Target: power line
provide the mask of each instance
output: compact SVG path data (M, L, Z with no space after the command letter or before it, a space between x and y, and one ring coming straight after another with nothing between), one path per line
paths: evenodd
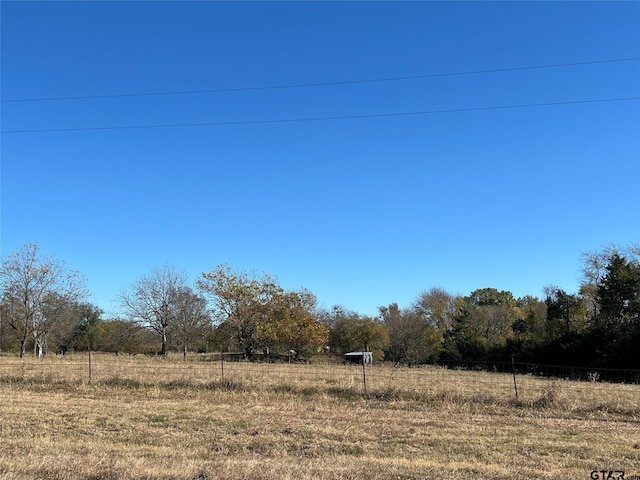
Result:
M128 126L92 127L15 130L1 131L2 134L36 133L55 132L100 131L163 128L181 128L227 126L235 126L288 123L297 123L317 121L327 121L395 117L464 112L498 110L553 106L560 106L584 104L640 100L640 97L625 97L621 98L599 99L542 103L478 107L447 109L420 111L373 114L315 117L286 119L239 121L217 122L178 124L138 125Z
M233 88L155 92L146 92L79 96L30 98L1 100L2 103L14 103L98 99L153 96L186 95L220 93L284 89L304 88L375 83L424 79L443 77L460 76L518 71L567 67L624 62L639 61L640 57L631 57L629 58L591 61L518 67L480 70L460 72L439 73L425 75L405 76L330 82L307 83Z

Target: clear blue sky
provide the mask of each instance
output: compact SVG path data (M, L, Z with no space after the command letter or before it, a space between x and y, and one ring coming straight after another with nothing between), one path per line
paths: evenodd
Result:
M609 243L627 245L640 240L640 101L572 102L640 97L640 60L480 73L467 73L640 57L640 2L409 2L285 2L281 3L209 2L1 2L2 177L1 246L4 257L31 241L86 277L93 301L109 313L117 311L116 295L154 267L169 264L185 270L192 279L224 262L233 268L273 274L285 288L307 287L327 307L337 304L364 314L375 314L378 306L395 302L406 308L421 291L437 286L462 295L488 286L541 297L543 286L553 284L575 293L580 280L580 252L599 250ZM93 127L217 124L206 126L89 130ZM170 95L136 95L204 90L234 90ZM436 111L440 113L373 117L369 115ZM483 107L549 104L559 105L497 109ZM422 78L373 82L355 81L417 76ZM256 87L320 84L294 88L250 89ZM291 123L261 121L315 119Z

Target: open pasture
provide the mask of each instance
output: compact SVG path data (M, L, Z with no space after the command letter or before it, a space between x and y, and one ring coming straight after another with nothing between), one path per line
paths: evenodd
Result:
M363 371L361 366L331 365L267 364L190 360L100 355L92 355L91 382L86 354L41 359L0 357L0 476L3 480L30 479L306 479L406 479L453 478L513 479L590 478L593 470L624 471L627 477L640 474L640 385L553 380L517 375L518 399L511 374L459 371L431 367L412 368L377 365Z

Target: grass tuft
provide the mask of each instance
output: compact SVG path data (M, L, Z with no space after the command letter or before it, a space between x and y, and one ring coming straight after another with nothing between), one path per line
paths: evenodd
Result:
M532 407L540 409L540 408L544 409L560 405L560 388L556 384L552 383L537 399L532 402Z
M145 385L141 382L135 379L129 378L121 378L117 375L96 383L96 385L100 385L108 387L113 387L120 388L128 390L138 390L142 389Z

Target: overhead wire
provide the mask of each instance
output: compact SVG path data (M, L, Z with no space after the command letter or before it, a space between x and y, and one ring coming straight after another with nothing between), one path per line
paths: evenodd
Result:
M152 92L144 92L113 94L104 94L80 96L42 97L34 98L2 99L0 103L17 103L55 101L102 99L132 97L208 94L268 90L309 88L317 87L349 85L425 79L441 77L464 76L471 75L557 68L637 61L640 57L631 57L627 58L552 64L466 71L460 72L451 72L406 76L387 77L370 79L306 83L226 88L195 90Z
M408 116L428 115L450 113L498 110L556 106L560 106L614 102L633 101L640 100L640 96L603 99L594 99L570 101L491 106L431 110L404 112L381 113L375 114L343 115L330 116L264 120L209 122L177 124L163 124L131 125L103 127L81 127L11 130L0 131L3 134L40 133L53 132L105 131L113 130L167 128L185 128L202 127L233 126L306 122L382 118Z

